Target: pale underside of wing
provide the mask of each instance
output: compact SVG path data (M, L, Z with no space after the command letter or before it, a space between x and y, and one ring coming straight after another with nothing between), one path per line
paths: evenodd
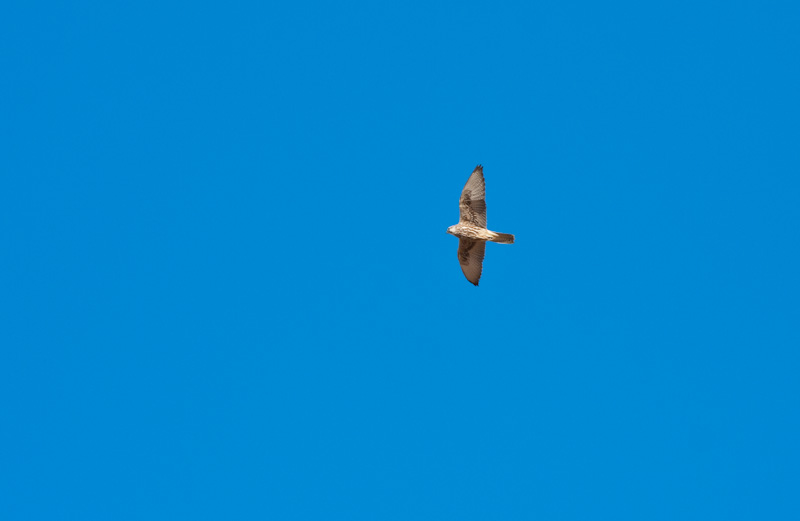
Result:
M459 203L460 211L460 221L473 224L483 228L487 227L485 196L485 183L482 166L478 165L469 178L462 192Z
M485 241L460 238L459 240L458 257L460 265L465 276L470 282L477 286L482 272L482 264L485 252Z

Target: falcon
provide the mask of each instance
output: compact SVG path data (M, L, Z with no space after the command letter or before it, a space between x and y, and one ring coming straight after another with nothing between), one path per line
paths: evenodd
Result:
M486 241L504 244L514 244L514 235L494 232L487 229L487 223L485 197L485 183L482 166L478 165L472 173L462 191L459 203L460 213L460 219L459 223L448 228L446 232L459 238L458 259L462 270L468 281L477 286L481 277Z

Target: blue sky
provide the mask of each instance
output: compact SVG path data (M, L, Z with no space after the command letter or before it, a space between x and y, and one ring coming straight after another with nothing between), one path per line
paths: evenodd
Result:
M292 3L117 2L15 3L2 7L0 107L3 253L0 257L0 514L4 519L549 520L798 519L800 308L800 125L800 7L789 2ZM458 192L477 163L485 165L489 228L517 235L514 246L488 245L480 288L465 281L456 258L457 241L444 231L458 220Z

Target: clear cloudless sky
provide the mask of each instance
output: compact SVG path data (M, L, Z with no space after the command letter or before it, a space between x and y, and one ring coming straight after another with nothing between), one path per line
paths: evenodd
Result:
M0 9L0 518L7 520L663 520L800 520L800 176L800 8L798 2L290 2L11 2ZM489 228L517 235L514 246L488 244L480 288L466 282L456 259L457 240L444 231L458 220L457 200L467 177L478 162L485 166Z

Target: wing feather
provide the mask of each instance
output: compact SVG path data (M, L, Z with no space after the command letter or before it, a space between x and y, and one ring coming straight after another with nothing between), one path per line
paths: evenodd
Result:
M459 242L458 255L459 263L466 278L477 287L482 271L482 264L485 253L485 241L460 238Z
M483 174L483 167L478 165L469 178L462 191L459 204L460 212L460 221L470 223L483 228L487 226L485 195L485 182Z

